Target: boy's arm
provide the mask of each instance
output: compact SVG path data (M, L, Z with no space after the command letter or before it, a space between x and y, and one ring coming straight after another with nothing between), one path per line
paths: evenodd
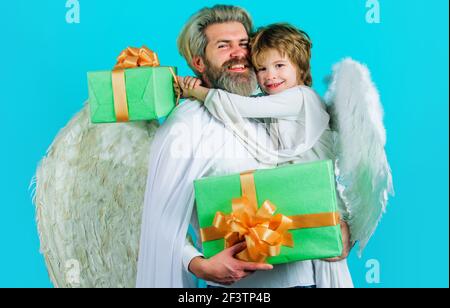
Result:
M216 117L222 120L232 118L281 118L295 116L299 114L304 101L304 91L297 87L286 90L278 94L268 96L256 97L247 97L234 94L221 90L215 89L211 89L201 86L202 81L194 77L178 77L179 83L184 97L190 97L205 103L205 107ZM219 114L224 112L227 114Z
M174 83L174 87L177 94L179 94L184 98L193 98L201 102L204 102L208 94L209 90L208 88L201 86L202 82L199 78L189 76L185 77L177 76L178 83Z
M247 97L234 94L222 90L214 89L207 91L198 88L199 96L204 96L205 107L215 116L221 119L224 118L235 119L240 117L247 118L280 118L296 116L300 113L304 100L303 91L296 87L274 95L255 97ZM222 115L226 112L226 116Z
M187 93L189 96L194 98L201 102L205 102L206 99L210 91L210 89L202 86L197 86L196 88L187 90Z

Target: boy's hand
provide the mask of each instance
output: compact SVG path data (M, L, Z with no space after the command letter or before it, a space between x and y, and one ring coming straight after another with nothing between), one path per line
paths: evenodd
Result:
M173 85L175 93L175 95L181 97L179 98L184 98L182 89L181 88L179 84L180 83L178 83L174 81Z
M184 77L178 76L178 81L179 87L175 82L174 86L176 93L181 95L182 98L190 98L194 97L193 93L192 89L193 90L198 87L201 86L202 82L200 79L193 77L187 76L189 77Z
M199 79L195 77L188 76L180 79L183 79L182 82L184 84L183 88L185 88L189 90L195 89L197 87L202 85L202 81Z

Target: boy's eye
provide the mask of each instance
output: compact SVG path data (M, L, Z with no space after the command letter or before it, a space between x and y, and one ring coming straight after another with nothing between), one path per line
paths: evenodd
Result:
M261 72L266 70L267 69L263 67L258 69L257 68L257 72Z
M284 64L278 64L277 63L276 68L281 68L285 66Z

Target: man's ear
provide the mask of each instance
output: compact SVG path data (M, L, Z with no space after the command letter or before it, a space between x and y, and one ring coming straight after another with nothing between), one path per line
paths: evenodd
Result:
M199 56L194 56L192 60L194 68L201 74L203 74L205 72L206 68L203 58Z

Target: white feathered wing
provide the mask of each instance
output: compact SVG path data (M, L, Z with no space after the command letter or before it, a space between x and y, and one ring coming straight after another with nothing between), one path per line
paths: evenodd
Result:
M333 67L332 80L325 98L329 108L332 129L337 133L335 142L337 187L341 198L344 204L344 213L349 224L352 242L359 241L359 257L373 234L386 208L388 200L388 195L394 193L391 172L385 152L386 134L383 122L383 111L378 92L371 79L370 73L367 67L351 59L345 59Z
M106 124L94 125L90 123L89 107L85 106L60 132L48 150L47 154L40 163L32 184L36 186L33 198L36 208L37 222L41 246L51 280L55 287L135 287L140 230L151 140L158 126L157 121L120 124Z

